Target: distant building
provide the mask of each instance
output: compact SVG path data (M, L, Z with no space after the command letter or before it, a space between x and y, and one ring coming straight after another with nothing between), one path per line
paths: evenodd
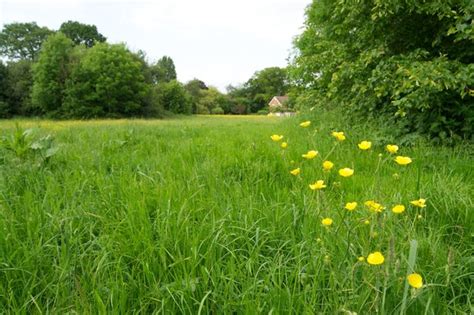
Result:
M275 116L284 117L296 115L294 111L288 108L288 103L289 97L287 96L274 96L269 103L269 110L270 114L268 115Z
M269 107L270 111L282 110L286 109L288 101L288 96L274 96L269 103Z

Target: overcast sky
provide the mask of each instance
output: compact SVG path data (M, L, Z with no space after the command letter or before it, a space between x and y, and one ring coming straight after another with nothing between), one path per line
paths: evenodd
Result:
M255 71L272 66L285 66L292 47L292 38L302 32L305 8L312 0L128 0L0 0L0 24L35 21L41 26L58 29L63 21L73 20L88 24L95 24L100 32L112 43L125 42L129 48L135 51L141 49L145 51L150 61L154 61L165 55L171 56L175 63L179 80L185 82L195 77L217 87L224 92L228 84L244 83Z

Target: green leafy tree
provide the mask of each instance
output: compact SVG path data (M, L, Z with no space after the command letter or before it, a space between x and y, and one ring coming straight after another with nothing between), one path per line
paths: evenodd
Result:
M8 102L7 92L8 86L8 72L7 68L0 59L0 118L10 117L9 116L11 112L10 104Z
M287 95L289 88L289 84L286 70L278 67L270 67L256 72L246 83L239 87L235 87L229 86L228 91L229 95L240 100L239 102L247 107L252 112L256 112L266 107L271 99L275 96Z
M198 111L198 103L202 95L201 92L207 90L208 88L206 84L202 81L198 79L195 78L195 79L188 81L184 86L187 92L190 94L193 108L193 113L199 113L201 114L207 110L202 107L199 108L200 110Z
M155 86L158 101L165 110L177 114L192 114L192 104L191 97L182 84L175 80L171 80L173 81L161 83Z
M71 56L71 75L67 82L67 88L64 109L65 116L86 118L93 117L120 117L141 115L149 92L142 70L142 65L133 54L122 44L115 45L100 43L87 50L76 47Z
M169 82L177 79L176 69L173 60L170 58L172 57L164 56L158 60L155 64L151 66L151 71L154 84L155 83Z
M200 90L200 97L197 104L198 108L201 108L204 112L202 113L212 113L215 108L219 108L218 112L224 113L224 108L228 108L228 102L227 97L214 87L210 87L206 90ZM207 109L208 110L204 110L204 108Z
M313 106L317 104L341 108L352 115L356 114L364 120L368 118L380 119L385 125L389 123L400 133L422 132L441 139L455 135L471 137L473 133L474 119L474 34L472 20L474 9L472 1L466 0L449 1L439 0L430 1L416 0L408 2L399 0L350 2L344 1L314 0L306 13L306 29L295 41L297 52L292 61L291 76L300 96L300 105Z
M40 27L34 21L29 23L12 23L4 25L1 33L0 31L0 53L12 60L22 59L31 60L35 60L39 53L42 44L48 36L54 33L54 32L45 27Z
M96 25L89 25L74 21L68 21L61 24L59 31L66 35L69 38L77 45L83 44L87 47L92 47L96 43L105 42L106 38L102 34L98 32Z
M14 115L35 115L40 113L37 108L32 107L31 100L31 94L33 83L32 65L33 65L32 61L26 60L21 60L14 62L12 61L7 64L8 77L7 78L7 98L11 108L11 113Z
M66 81L69 75L70 69L69 65L71 52L73 48L73 42L62 33L56 33L48 38L44 43L37 63L33 66L33 79L34 81L32 93L32 102L35 107L39 108L43 112L56 117L61 111L61 107L65 96L65 91Z

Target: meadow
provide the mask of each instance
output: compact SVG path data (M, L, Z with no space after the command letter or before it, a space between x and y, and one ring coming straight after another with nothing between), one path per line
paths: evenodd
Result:
M0 153L0 313L43 314L151 313L182 314L472 314L474 266L473 233L473 147L466 144L453 147L435 147L425 142L399 143L368 126L351 126L328 113L318 113L310 117L279 118L263 116L205 116L160 120L110 120L90 121L0 120L1 147ZM411 163L402 166L395 162L395 156L410 157ZM423 280L409 283L406 276L419 273ZM398 152L388 153L386 144L399 145ZM344 132L345 139L334 137L333 131ZM307 127L299 126L305 120L312 122ZM353 174L341 172L345 168L353 170Z

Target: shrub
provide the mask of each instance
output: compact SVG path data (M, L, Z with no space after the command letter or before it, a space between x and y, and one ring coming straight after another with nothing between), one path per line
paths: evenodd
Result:
M218 107L220 106L216 107L211 110L211 114L219 115L223 115L224 114L224 110L220 107Z
M196 107L196 114L206 115L210 114L210 113L209 109L205 106L201 104L197 104Z
M474 121L474 93L472 88L474 84L474 33L472 29L472 6L469 1L446 2L441 0L429 2L418 0L409 2L397 0L385 1L366 1L361 3L342 1L314 1L307 11L306 31L295 41L298 52L293 61L290 72L300 94L299 101L307 107L318 105L332 107L342 107L353 117L355 113L361 122L369 118L382 118L384 125L389 124L400 134L416 132L439 138L451 136L472 137Z
M130 51L122 44L115 45L100 43L89 49L85 50L80 47L74 51L75 56L71 74L67 86L67 95L64 106L66 116L87 118L104 116L109 117L119 117L139 115L143 113L149 93L149 89L142 72L142 65Z
M157 95L157 99L163 108L166 110L176 114L192 114L192 104L191 97L182 84L175 80L171 80L173 81L160 83L155 86Z

